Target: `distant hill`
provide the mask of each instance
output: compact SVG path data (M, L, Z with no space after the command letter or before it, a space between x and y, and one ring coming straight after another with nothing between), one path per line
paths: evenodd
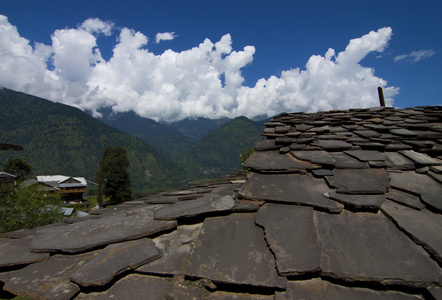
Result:
M196 140L198 140L204 135L209 132L218 128L222 125L231 121L231 119L227 118L214 119L202 118L187 118L176 122L170 123L170 126L174 128L183 134Z
M103 149L107 146L121 146L127 149L131 167L129 171L134 190L141 190L147 188L154 188L177 184L176 180L182 179L174 165L164 158L151 147L140 139L121 132L114 128L107 125L76 108L58 103L54 103L44 99L5 89L0 89L0 142L20 145L24 147L24 151L0 151L0 162L3 163L10 158L19 156L29 162L33 167L34 174L56 174L85 177L87 180L94 181Z
M204 177L205 176L216 177L234 171L241 170L242 166L239 157L241 152L254 145L262 139L261 136L266 121L254 122L245 117L238 117L216 129L211 131L203 136L188 152L183 154L176 162L187 172L188 176Z
M192 147L196 143L196 139L190 137L183 134L171 126L157 122L151 119L140 117L133 112L119 113L113 114L109 111L105 111L101 120L105 123L118 129L123 132L136 136L150 145L168 159L175 160L180 155Z

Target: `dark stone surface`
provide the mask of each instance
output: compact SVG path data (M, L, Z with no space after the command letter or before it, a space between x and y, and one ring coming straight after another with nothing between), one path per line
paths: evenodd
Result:
M218 212L228 211L232 210L235 204L232 196L228 196L215 195L211 194L211 195L198 199L178 202L174 204L169 205L165 205L158 209L154 211L154 216L155 220L176 220L174 219L193 217L203 214Z
M0 239L0 268L33 263L45 260L49 258L49 254L43 253L30 253L29 250L31 246L31 238L24 238L22 239Z
M193 248L194 242L201 230L202 224L197 224L193 225L184 225L180 226L173 232L162 235L154 239L155 244L162 252L161 258L140 266L137 270L137 272L170 275L170 274L177 275L183 275L185 270L188 259Z
M380 284L395 284L416 287L427 287L433 283L442 284L442 274L439 267L422 248L411 241L405 234L401 232L381 213L353 213L346 211L338 215L333 215L315 211L315 220L317 225L318 233L322 243L322 274L330 277L347 281L363 281L376 282Z
M421 210L426 207L425 206L420 200L417 196L397 190L393 189L390 189L388 193L386 194L387 198L388 199L415 209Z
M442 202L441 198L442 192L442 186L432 179L426 175L415 173L417 172L407 171L408 172L394 173L390 173L390 182L391 186L399 190L405 191L419 196L421 197L421 201L438 211L442 212Z
M364 162L371 161L385 161L386 157L385 154L378 151L372 150L351 150L343 152L359 160Z
M258 151L262 151L275 150L279 149L279 146L276 146L275 141L274 139L270 140L267 140L259 142L255 147L255 150Z
M340 151L347 150L352 148L352 145L344 141L338 140L318 140L312 143L313 146L317 146L324 149L324 150L331 151Z
M404 151L400 151L400 153L416 163L416 164L421 165L429 165L427 166L434 165L442 165L442 160L435 159L423 153L416 152L412 150L402 150Z
M70 299L81 289L75 284L70 281L69 277L85 264L96 256L99 252L90 252L84 254L71 256L57 255L52 256L48 260L30 265L17 271L11 272L9 280L5 284L3 288L11 293L32 299Z
M75 272L69 279L82 286L101 286L107 284L116 276L129 269L134 269L148 262L159 258L162 254L151 239L141 239L127 242L109 245L99 252L98 255L85 264L82 268Z
M263 151L257 152L255 151L246 161L246 167L262 172L305 172L306 168L308 170L317 168L321 167L318 165L312 164L306 161L302 161L298 160L289 154L284 155L280 155L278 151Z
M330 198L341 203L346 207L353 209L362 210L373 210L377 211L382 205L386 198L385 194L371 195L356 195L344 194L333 192L330 194Z
M312 174L316 177L333 176L333 170L327 169L314 169L313 171L312 169Z
M273 295L264 295L254 294L240 293L236 293L220 291L215 291L215 292L211 294L206 298L208 299L223 300L274 300L274 299Z
M385 153L386 157L386 166L388 169L399 170L414 170L415 166L413 162L399 153L395 152L387 152Z
M195 243L195 246L185 274L208 279L218 282L274 288L285 288L286 280L278 276L275 266L274 258L265 243L263 230L255 225L255 214L245 213L235 214L224 217L220 217L210 218L205 220L200 234Z
M80 294L76 299L146 299L147 296L150 299L166 299L165 296L166 292L171 289L171 283L165 278L142 275L133 274L125 277L118 281L108 290L101 292L85 294L85 293Z
M442 265L442 216L438 214L435 214L427 210L416 210L388 200L382 205L382 211L395 221L395 223L412 237L415 242L421 245Z
M318 151L291 151L290 154L299 160L308 161L311 163L319 165L326 167L334 167L336 161L328 152L321 150Z
M306 205L319 208L331 212L338 213L342 211L343 205L329 199L324 196L325 193L330 193L331 191L322 179L318 179L309 174L301 175L297 174L275 175L268 175L253 173L242 187L239 194L247 199L289 203L294 204Z
M360 169L369 168L369 166L367 162L362 162L342 152L338 152L334 153L330 153L333 158L334 158L336 162L335 164L335 168L340 169Z
M49 229L48 230L42 229L37 231L31 245L31 251L38 252L55 252L60 251L72 253L80 252L99 247L104 245L136 239L152 235L176 227L176 221L163 221L153 220L153 214L152 207L144 207L133 211L95 220L90 220L66 226Z
M275 256L278 273L283 276L301 275L313 272L318 272L320 268L321 248L319 244L315 225L313 219L313 208L307 207L267 203L258 210L255 222L264 228L266 240Z
M371 290L367 288L349 287L341 286L319 279L312 279L310 280L289 282L285 292L277 292L275 295L275 300L294 299L312 299L333 300L337 299L342 300L349 300L360 299L364 300L381 299L395 300L410 299L423 299L416 295L411 295L394 291L381 291Z
M353 194L384 194L389 186L389 180L388 173L383 169L334 169L334 176L326 176L326 179L330 186L336 188L338 193Z

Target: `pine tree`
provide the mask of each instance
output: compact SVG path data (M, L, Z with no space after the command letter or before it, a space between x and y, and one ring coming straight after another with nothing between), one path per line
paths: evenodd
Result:
M122 147L106 147L103 152L100 162L100 168L98 172L101 177L104 184L103 189L103 194L110 197L110 203L115 204L130 200L132 196L131 185L128 172L129 162L126 149Z

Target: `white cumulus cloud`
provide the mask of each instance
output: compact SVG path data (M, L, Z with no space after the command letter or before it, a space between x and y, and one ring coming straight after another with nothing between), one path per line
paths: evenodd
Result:
M295 68L284 71L278 76L259 79L253 87L243 86L244 79L241 70L252 62L255 51L254 46L247 46L240 50L232 50L232 36L228 33L214 43L208 39L188 50L177 52L169 49L157 55L145 48L149 40L143 33L127 28L118 29L110 22L104 22L98 19L88 19L76 28L56 30L52 35L52 45L30 44L29 40L21 37L16 27L10 24L5 16L0 16L0 85L6 87L91 111L98 117L101 108L111 107L114 112L134 111L141 116L157 120L174 121L193 116L211 118L245 116L251 117L264 114L272 115L285 111L312 111L358 107L378 106L377 86L383 87L387 104L393 105L393 96L398 93L398 88L388 87L386 81L374 75L374 70L360 65L360 61L370 53L384 51L392 34L391 27L382 28L350 41L345 50L337 54L330 47L324 55L312 55L303 69ZM100 35L108 35L119 34L110 60L104 60L96 43ZM169 33L173 39L174 33Z
M409 54L406 54L395 56L394 59L395 62L404 62L415 63L424 59L430 58L432 56L437 53L433 50L427 50L421 49L423 50L413 51Z
M172 40L176 37L175 32L164 32L162 33L157 33L156 36L156 43L159 43L164 40L168 40L166 41Z

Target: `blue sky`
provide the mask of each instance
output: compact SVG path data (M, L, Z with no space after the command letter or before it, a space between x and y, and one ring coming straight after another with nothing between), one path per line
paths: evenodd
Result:
M378 102L376 86L383 86L389 104L399 107L442 104L442 40L441 1L175 1L49 1L17 0L0 2L0 15L5 16L0 26L4 31L0 43L0 85L92 111L98 116L101 108L111 106L115 112L133 110L140 115L158 120L172 121L191 116L216 117L246 115L273 114L284 111L309 111L375 106ZM157 33L167 33L170 39L156 42Z

